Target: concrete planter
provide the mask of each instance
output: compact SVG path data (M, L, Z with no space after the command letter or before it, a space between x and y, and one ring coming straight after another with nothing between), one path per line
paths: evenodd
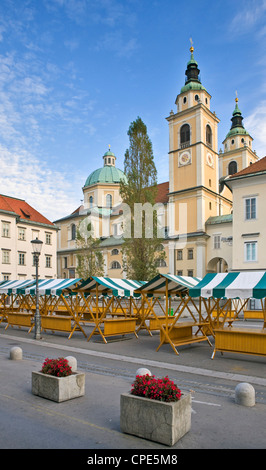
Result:
M70 375L66 377L57 377L46 374L39 372L32 371L32 393L41 397L58 402L64 401L82 396L85 394L85 374L83 373L74 372Z
M135 435L147 439L171 446L173 445L191 429L191 394L184 394L179 401L168 403L141 397L133 395L129 393L123 393L120 398L120 426L122 432Z

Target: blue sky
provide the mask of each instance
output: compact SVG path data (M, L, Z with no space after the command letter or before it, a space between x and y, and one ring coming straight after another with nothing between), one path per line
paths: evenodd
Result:
M194 44L194 54L201 72L201 82L212 96L211 108L221 120L218 130L219 148L230 127L236 89L239 97L238 103L244 117L244 125L254 139L253 147L261 158L265 156L266 124L266 0L207 0L185 2L174 0L0 0L0 193L22 198L52 220L65 216L77 208L82 198L82 188L88 175L103 164L102 156L110 145L117 158L117 166L123 169L125 151L129 144L127 133L130 123L140 116L147 126L153 147L159 182L168 181L168 124L165 119L175 107L175 99L185 81L185 69L189 58L190 36Z

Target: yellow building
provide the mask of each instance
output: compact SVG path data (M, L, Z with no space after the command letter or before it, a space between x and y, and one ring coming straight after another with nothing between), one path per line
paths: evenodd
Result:
M261 271L266 269L266 252L265 248L266 244L265 219L264 205L266 198L266 156L258 161L226 179L226 183L233 193L233 205L238 209L234 211L232 225L233 248L232 253L232 271Z
M229 177L255 163L259 159L252 149L252 138L243 125L243 118L236 98L231 127L223 142L224 151L218 152L218 128L219 120L215 112L211 112L211 95L201 83L198 64L194 57L194 48L190 47L190 59L187 64L185 83L176 97L176 111L171 111L167 119L169 127L169 181L158 185L158 194L156 202L160 208L159 218L165 234L165 241L163 247L166 253L166 259L159 262L159 272L202 277L208 272L230 270L238 264L233 259L233 236L232 189L226 182ZM104 255L105 275L111 277L125 277L122 267L123 221L124 214L119 189L121 179L125 180L125 174L116 167L116 157L110 150L103 155L104 165L90 174L83 188L84 204L71 214L55 222L60 229L58 233L58 277L75 277L77 264L76 230L80 222L90 217L94 227L94 236L101 239L101 249Z
M121 235L121 215L119 212L119 207L122 201L119 193L120 183L120 179L125 180L126 178L122 170L116 168L116 158L113 152L109 150L103 156L104 165L90 174L86 180L83 189L84 203L71 214L54 222L59 228L57 253L59 277L66 278L76 277L77 260L76 256L78 252L76 241L77 229L83 220L85 226L90 221L93 226L93 238L101 238L101 248L104 256L105 274L111 277L122 277L122 261L121 246L123 242Z
M207 219L212 216L220 216L231 212L231 198L225 196L219 192L219 163L217 131L219 120L214 112L210 111L211 96L200 82L198 64L194 57L194 48L190 47L191 56L186 68L186 81L175 101L177 108L175 114L172 110L167 120L169 124L169 201L174 207L174 222L171 233L173 242L170 257L173 262L171 266L171 272L188 275L203 277L206 271L207 261L206 257L208 237L205 226ZM182 223L186 217L186 224ZM177 240L180 234L180 241ZM184 244L184 234L186 239Z

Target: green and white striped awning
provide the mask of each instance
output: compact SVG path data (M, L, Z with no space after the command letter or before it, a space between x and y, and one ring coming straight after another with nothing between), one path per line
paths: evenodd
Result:
M192 277L186 276L180 276L168 274L159 274L154 278L148 282L139 289L138 288L138 292L147 294L148 295L158 296L159 295L165 295L166 291L166 287L168 287L168 295L174 295L178 293L186 293L191 288L197 285L201 280L201 278ZM168 281L168 286L166 285Z
M74 278L72 279L58 279L40 280L38 284L39 284L39 295L52 295L59 296L63 293L68 293L72 291L72 290L76 288L81 278ZM26 288L24 293L34 295L36 294L36 281L34 285L29 288Z
M86 280L81 283L78 287L77 291L82 291L88 293L96 292L96 287L99 295L110 295L122 297L130 297L135 295L135 290L140 288L144 283L144 282L132 280L124 279L91 276Z
M192 297L200 297L207 298L211 297L218 298L238 298L242 299L255 298L260 299L266 297L266 271L260 271L256 272L242 272L220 273L208 273L197 286L189 289L189 295Z
M0 285L0 294L8 294L8 295L20 293L20 291L26 288L35 284L35 280L9 280L7 281L3 281Z
M39 280L39 295L61 295L62 292L69 292L76 288L80 279L76 278L74 279L53 279ZM28 280L20 281L22 280L10 281L6 281L0 284L0 293L11 294L27 294L36 295L36 280L32 280Z

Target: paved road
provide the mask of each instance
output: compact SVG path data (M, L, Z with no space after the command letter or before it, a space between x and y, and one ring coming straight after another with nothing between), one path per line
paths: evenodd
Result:
M159 341L158 335L148 336L146 332L141 332L138 339L129 336L124 340L110 342L106 345L95 337L89 342L79 333L75 333L69 341L64 334L44 333L41 341L35 341L33 334L28 335L26 330L13 328L6 330L0 326L0 449L82 449L87 451L86 456L102 452L129 450L151 452L158 451L173 452L186 449L266 449L266 429L265 425L266 411L266 358L231 354L221 355L217 353L214 360L211 360L211 348L206 342L179 348L179 356L175 355L169 345L164 345L156 352ZM168 375L183 391L192 390L192 430L170 449L163 445L121 433L119 421L120 415L120 394L129 390L137 369L144 366L157 376ZM86 392L84 397L59 404L31 395L31 370L39 370L45 357L58 357L68 355L76 357L79 369L86 373ZM256 406L249 408L235 404L234 397L235 386L240 382L249 382L254 386L256 393ZM16 345L23 349L23 361L10 361L9 356L10 348Z

